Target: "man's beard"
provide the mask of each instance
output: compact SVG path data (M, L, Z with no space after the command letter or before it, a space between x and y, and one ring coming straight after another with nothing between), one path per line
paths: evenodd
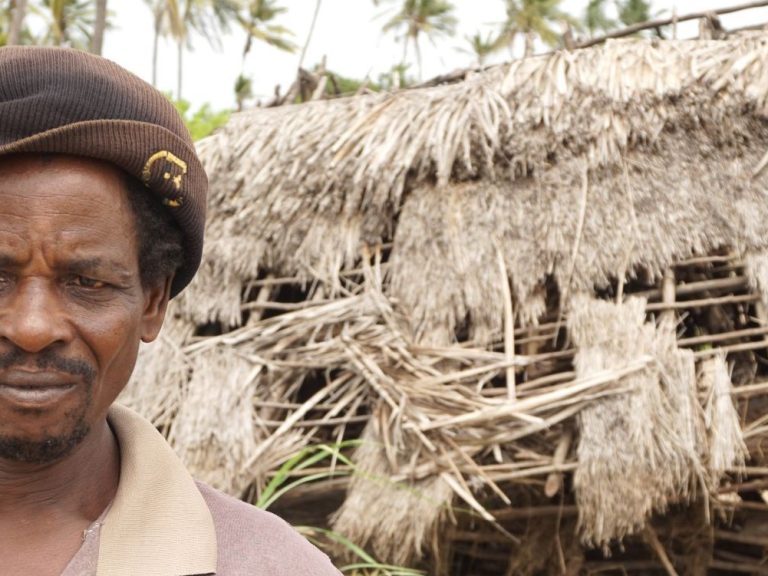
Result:
M38 440L32 440L9 436L0 436L0 459L35 464L45 464L53 462L67 455L86 437L90 429L82 416L68 433L57 436L51 436Z
M57 460L67 455L88 435L90 428L86 420L86 413L92 402L93 391L92 386L97 371L83 360L61 358L51 352L45 351L35 356L34 363L39 369L53 368L60 372L82 377L85 387L85 398L77 410L65 415L68 425L60 435L45 435L41 438L33 440L21 437L0 435L0 459L36 464L46 464ZM19 350L15 350L9 353L0 355L0 369L5 369L26 363L27 355Z

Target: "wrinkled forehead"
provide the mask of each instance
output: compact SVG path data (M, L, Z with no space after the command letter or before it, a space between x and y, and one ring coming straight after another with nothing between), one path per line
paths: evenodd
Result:
M114 226L116 230L134 230L134 220L128 197L127 174L106 162L73 156L49 154L26 154L0 157L0 210L6 217L5 226L17 227L29 222L44 221L53 234L58 228L65 230L77 224L94 227Z

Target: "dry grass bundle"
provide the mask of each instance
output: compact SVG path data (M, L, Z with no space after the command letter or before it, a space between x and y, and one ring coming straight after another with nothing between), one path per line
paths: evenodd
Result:
M140 352L140 359L132 375L131 384L122 393L120 401L144 415L167 434L176 415L182 404L183 393L189 377L188 358L182 347L189 341L194 331L194 325L182 321L171 313L167 317L160 335L152 345L142 345Z
M765 307L768 306L768 252L762 251L751 251L746 254L745 259L745 267L747 278L751 288L760 294L763 309L760 314L765 316Z
M575 360L576 374L583 378L601 370L625 368L630 362L652 357L645 370L624 379L627 392L583 410L578 417L579 425L578 466L574 478L582 534L585 543L606 547L615 539L621 539L643 528L653 512L666 510L669 503L687 498L697 473L697 446L690 446L690 438L679 434L676 422L680 416L666 392L672 388L687 390L689 397L683 399L687 405L695 393L694 381L686 380L670 385L673 371L666 372L667 390L662 387L660 371L657 365L657 328L645 322L645 301L631 298L621 305L584 298L576 302L569 318L569 331L578 349ZM693 370L681 370L675 376L691 376ZM682 426L689 426L694 420L682 421ZM687 356L692 368L693 357Z
M350 538L354 542L372 550L376 556L394 564L407 566L423 556L425 546L441 528L440 521L450 508L455 493L443 477L437 476L415 481L393 482L392 478L397 471L392 469L385 455L384 438L387 432L377 429L383 424L379 418L374 417L361 437L362 444L355 453L353 460L359 463L343 504L336 514L333 523L334 529ZM409 454L405 453L398 457L407 461Z
M709 451L707 455L707 466L717 485L725 471L743 467L747 453L738 416L733 403L733 388L725 356L721 353L703 361L700 367L699 385L701 394L705 398L704 405L705 422L708 438Z
M193 469L200 479L223 491L234 494L241 494L254 481L251 471L243 465L256 450L261 436L254 427L252 399L258 396L257 386L259 374L264 367L255 366L232 349L216 348L193 356L190 363L191 376L184 388L184 395L169 435L169 439L185 462Z

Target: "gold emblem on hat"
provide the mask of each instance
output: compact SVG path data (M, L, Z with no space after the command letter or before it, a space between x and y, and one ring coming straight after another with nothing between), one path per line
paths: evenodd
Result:
M162 160L166 163L163 175L163 179L171 182L176 191L180 191L182 186L182 178L187 172L188 167L186 162L182 160L169 151L162 150L155 153L148 159L143 168L142 173L142 179L145 185L149 185L152 175L152 169L156 162ZM171 207L177 207L181 205L181 198L166 198L163 203Z

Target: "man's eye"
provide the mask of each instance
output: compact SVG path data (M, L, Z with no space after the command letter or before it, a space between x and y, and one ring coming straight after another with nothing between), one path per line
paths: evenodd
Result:
M74 276L72 280L73 284L79 287L96 289L103 288L107 285L105 282L84 276L76 275L78 276Z

